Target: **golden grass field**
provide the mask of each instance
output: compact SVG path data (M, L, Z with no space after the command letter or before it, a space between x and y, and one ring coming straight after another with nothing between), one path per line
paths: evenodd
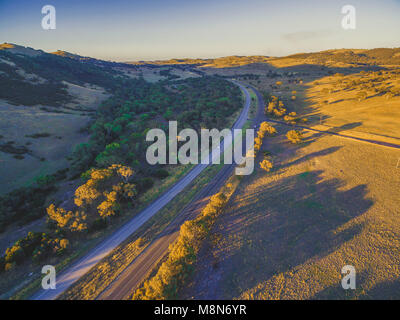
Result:
M275 167L269 174L258 168L253 175L244 178L228 209L218 222L213 235L206 245L197 265L197 275L185 297L220 299L242 298L247 299L391 298L399 298L400 254L400 218L398 214L400 170L395 168L400 151L365 143L355 142L338 137L307 133L305 142L299 146L290 146L282 134L288 129L278 127L280 135L265 142L263 149L271 151ZM340 287L341 269L345 265L353 265L357 272L357 291L346 291Z
M400 167L396 168L400 155L400 150L325 134L304 131L304 142L298 145L291 145L284 136L291 126L273 124L278 129L279 135L273 138L265 138L262 150L271 151L274 167L268 174L257 165L254 174L243 179L227 210L220 218L201 251L192 282L182 293L181 298L193 299L400 299L400 218L399 214L400 194ZM287 77L271 79L261 76L259 80L246 81L263 92L269 92L282 98L288 111L295 111L301 116L309 119L306 125L323 130L328 130L351 136L400 144L400 99L397 95L388 99L373 89L381 87L400 88L399 75L395 69L381 75L345 69L347 76L311 72L307 75L298 76L303 82L291 83ZM357 290L344 290L341 286L341 268L346 265L353 265L357 273ZM354 80L374 84L366 88L363 83L345 87ZM364 89L368 97L359 101L356 94ZM291 101L290 97L295 89L297 100ZM257 158L257 164L263 159L262 151ZM278 79L284 83L278 87L274 86Z
M219 217L211 235L203 245L192 281L182 293L181 298L210 299L400 299L400 219L399 215L400 193L400 168L395 167L400 159L400 150L325 134L304 131L304 142L298 145L289 144L285 136L290 127L273 124L279 131L278 137L264 139L262 151L270 151L274 167L268 174L258 166L264 154L258 153L255 172L251 176L243 177L225 212ZM348 136L392 143L400 145L400 95L396 93L400 88L400 74L397 67L387 66L387 70L363 71L357 64L328 61L322 64L312 57L301 59L297 57L273 58L261 56L195 60L182 59L154 63L164 67L182 79L198 75L189 71L173 68L174 64L199 63L201 72L235 78L252 85L263 93L270 93L280 97L289 112L295 111L302 118L308 118L306 125L312 128L340 133ZM36 107L26 108L0 103L1 142L14 141L16 146L25 145L32 151L19 161L8 154L1 153L0 168L3 183L0 192L32 182L37 175L51 173L67 165L65 158L75 144L85 141L88 137L78 131L89 121L88 113L106 97L100 89L69 85L69 91L80 103L62 109L65 113L42 112ZM62 297L88 299L94 298L119 274L172 219L201 186L217 171L209 170L193 185L125 242ZM141 208L136 208L104 232L95 234L66 261L53 261L61 268L98 242L103 236L135 214ZM159 186L148 191L140 200L145 206L187 171L179 166ZM357 270L357 290L346 290L341 287L341 267L352 264ZM157 69L141 66L138 70L127 69L126 73L133 77L143 76L147 81L154 82L165 79ZM26 230L13 228L0 241L1 248ZM18 297L24 297L39 284L38 280L18 293ZM0 287L10 289L17 279L3 279ZM24 136L46 132L51 136L35 139ZM25 270L19 270L15 276L30 282ZM12 170L4 168L3 163L12 163ZM67 186L59 192L68 191L72 186ZM10 291L17 292L24 283ZM249 74L260 76L250 80ZM80 110L82 103L87 109ZM364 53L363 49L353 52Z
M362 75L357 74L346 76L329 76L315 82L318 84L310 83L307 92L307 101L312 107L314 112L322 113L324 118L323 124L332 127L339 127L348 125L353 122L358 125L352 130L387 137L391 137L399 139L396 143L400 143L400 129L399 125L400 117L400 96L395 96L388 99L384 96L376 92L375 89L383 86L391 88L400 88L400 73L393 74L391 79L390 74L381 76L367 75ZM348 89L343 89L343 86L347 83L351 85L351 81L364 81L374 86L363 90L358 84ZM365 100L357 101L357 94L361 91L365 91L368 96ZM324 87L332 92L325 95L323 93ZM381 78L380 82L377 78Z

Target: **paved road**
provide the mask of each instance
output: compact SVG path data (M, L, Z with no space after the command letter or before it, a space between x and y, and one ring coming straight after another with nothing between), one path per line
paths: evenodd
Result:
M178 238L180 226L187 220L194 219L202 210L207 203L210 196L218 192L222 186L232 173L235 166L226 164L219 172L210 183L197 194L194 200L181 211L178 215L154 241L136 258L133 261L112 283L101 293L97 299L104 300L120 300L129 298L129 296L143 281L168 251L169 245Z
M198 164L187 174L161 196L110 236L93 249L87 254L58 275L57 276L57 287L53 290L40 290L30 298L34 300L51 300L56 298L106 256L123 241L142 226L147 221L153 216L196 178L208 165L206 164ZM243 109L232 129L238 129L243 127L247 119L251 101L249 93L243 85L235 82L242 90L245 94L245 101ZM224 150L221 142L221 146L211 151L210 156L212 159L218 150Z
M195 197L178 215L158 237L137 257L131 263L97 298L101 300L117 300L128 299L135 289L143 282L158 263L168 252L169 245L177 239L180 227L185 221L193 219L199 214L208 202L209 197L218 192L232 173L236 165L234 164L225 164L219 172L210 183L205 186ZM258 110L252 124L257 126L261 120L263 114L264 104L261 96L259 100ZM249 94L246 89L242 87L245 92L249 100ZM246 148L243 144L243 153Z
M169 245L175 241L179 234L179 227L186 221L196 217L207 203L210 196L217 192L231 174L235 165L225 165L214 179L196 195L195 199L181 211L175 219L129 266L101 293L97 299L106 300L118 300L127 299L140 284L146 279L149 274L159 262L168 252ZM260 93L254 88L249 86L256 94L258 98L258 112L252 124L258 127L261 122L267 120L272 122L290 126L285 122L267 118L264 113L264 102ZM342 134L311 129L305 126L294 126L299 128L346 137ZM347 137L355 140L366 141L366 139ZM383 144L383 145L394 147L400 147L395 145Z

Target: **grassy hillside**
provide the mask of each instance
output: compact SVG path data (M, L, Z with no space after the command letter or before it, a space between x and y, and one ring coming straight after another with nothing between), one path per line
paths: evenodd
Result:
M84 85L88 83L102 87L109 91L115 88L113 79L117 76L123 76L111 68L100 66L84 60L73 59L68 55L63 56L46 53L40 50L36 50L11 44L3 44L0 48L0 98L17 105L44 105L59 106L71 100L71 96L68 95L67 88L63 81L79 85Z
M399 151L325 135L306 134L304 143L298 146L289 145L284 135L289 128L279 127L280 136L264 142L264 150L271 152L274 165L272 172L267 173L258 166L254 174L243 179L238 191L203 248L202 254L198 261L195 278L183 297L201 299L330 299L353 298L398 298L398 288L400 244L398 240L400 232L400 221L397 214L398 201L400 194L398 187L400 180L396 166ZM354 265L357 271L357 291L346 291L341 288L341 268L345 265Z
M190 127L198 131L202 127L223 129L242 106L241 92L236 85L217 77L192 77L173 75L175 70L165 69L161 81L150 83L142 77L129 76L132 70L129 66L124 69L119 65L109 68L92 61L56 54L47 54L31 49L14 47L1 50L3 64L15 68L4 74L8 81L13 72L32 76L18 79L19 83L33 82L28 85L36 86L38 82L45 86L50 82L66 86L69 94L80 100L78 106L64 101L58 106L54 104L42 106L15 106L5 102L0 105L3 118L4 135L0 138L0 154L5 165L7 183L4 190L20 187L0 197L0 231L5 236L0 239L2 248L8 247L5 254L0 257L0 293L8 296L26 281L30 282L29 273L37 271L41 263L63 265L108 234L157 195L160 187L168 188L184 170L177 165L149 165L145 157L147 147L152 143L146 142L146 133L151 128L160 128L168 130L168 120L179 121L179 129ZM26 223L37 220L30 230ZM65 166L60 171L56 164ZM18 185L24 179L25 186Z
M227 68L238 67L253 64L268 64L278 68L291 66L311 64L312 65L321 65L333 67L354 67L377 66L400 66L400 48L377 48L375 49L337 49L311 53L302 53L281 57L257 56L230 56L211 59L193 59L189 58L152 61L148 61L128 62L135 65L144 65L148 64L157 65L191 65L200 67L223 68Z
M192 281L181 293L182 298L197 299L399 299L399 280L400 244L400 221L397 214L400 196L398 185L400 181L397 165L400 155L397 149L310 131L303 131L303 141L296 145L290 144L285 134L294 128L290 125L277 125L279 136L265 139L261 153L256 160L256 170L252 175L244 178L228 207L215 226L211 235L203 244ZM255 71L252 77L250 66L235 69L231 74L256 87L268 98L273 94L283 102L286 113L296 112L297 121L311 128L339 133L348 136L399 145L400 101L399 93L400 87L396 50L342 50L293 56L270 61L278 75L271 77L267 69ZM346 290L341 287L341 268L346 265L353 265L357 273L357 290ZM258 165L266 156L273 164L273 169L268 173ZM370 70L376 64L382 65L384 69Z

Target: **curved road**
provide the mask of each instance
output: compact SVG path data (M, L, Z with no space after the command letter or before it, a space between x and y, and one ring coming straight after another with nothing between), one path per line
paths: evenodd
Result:
M56 298L106 256L123 241L142 226L147 221L153 216L196 178L209 164L198 164L187 174L161 196L110 236L93 249L88 253L58 275L56 289L51 289L47 290L41 289L30 298L36 300L51 300ZM232 129L241 129L247 120L251 101L249 93L244 86L236 82L233 82L240 87L245 94L245 101L243 109ZM210 158L214 158L215 153L220 151L220 149L224 149L225 145L221 148L223 141L219 147L211 151Z
M215 177L203 189L198 192L195 197L185 208L181 210L177 216L161 233L157 238L152 241L142 253L138 255L97 298L101 300L119 300L128 299L137 287L147 278L150 273L164 256L168 253L169 245L175 241L179 235L179 231L182 224L186 221L196 218L207 204L209 197L218 192L232 173L236 165L234 162L233 164L225 164ZM258 112L253 121L252 125L257 125L262 117L263 111L263 101L259 99ZM249 95L246 89L242 87L246 94L247 99L249 99ZM242 145L244 155L246 152L246 146Z

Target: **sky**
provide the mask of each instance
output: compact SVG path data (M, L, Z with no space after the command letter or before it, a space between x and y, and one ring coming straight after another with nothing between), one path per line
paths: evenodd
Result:
M122 61L150 60L176 58L210 58L233 55L256 55L281 56L301 52L310 52L330 49L353 48L400 47L400 0L301 0L203 0L199 1L185 0L148 0L144 1L132 0L86 0L0 0L0 43L7 42L49 51L63 50L73 53L107 60ZM50 4L56 8L56 30L46 30L42 29L42 6ZM343 30L341 22L344 15L341 11L344 5L353 5L356 9L356 30Z

